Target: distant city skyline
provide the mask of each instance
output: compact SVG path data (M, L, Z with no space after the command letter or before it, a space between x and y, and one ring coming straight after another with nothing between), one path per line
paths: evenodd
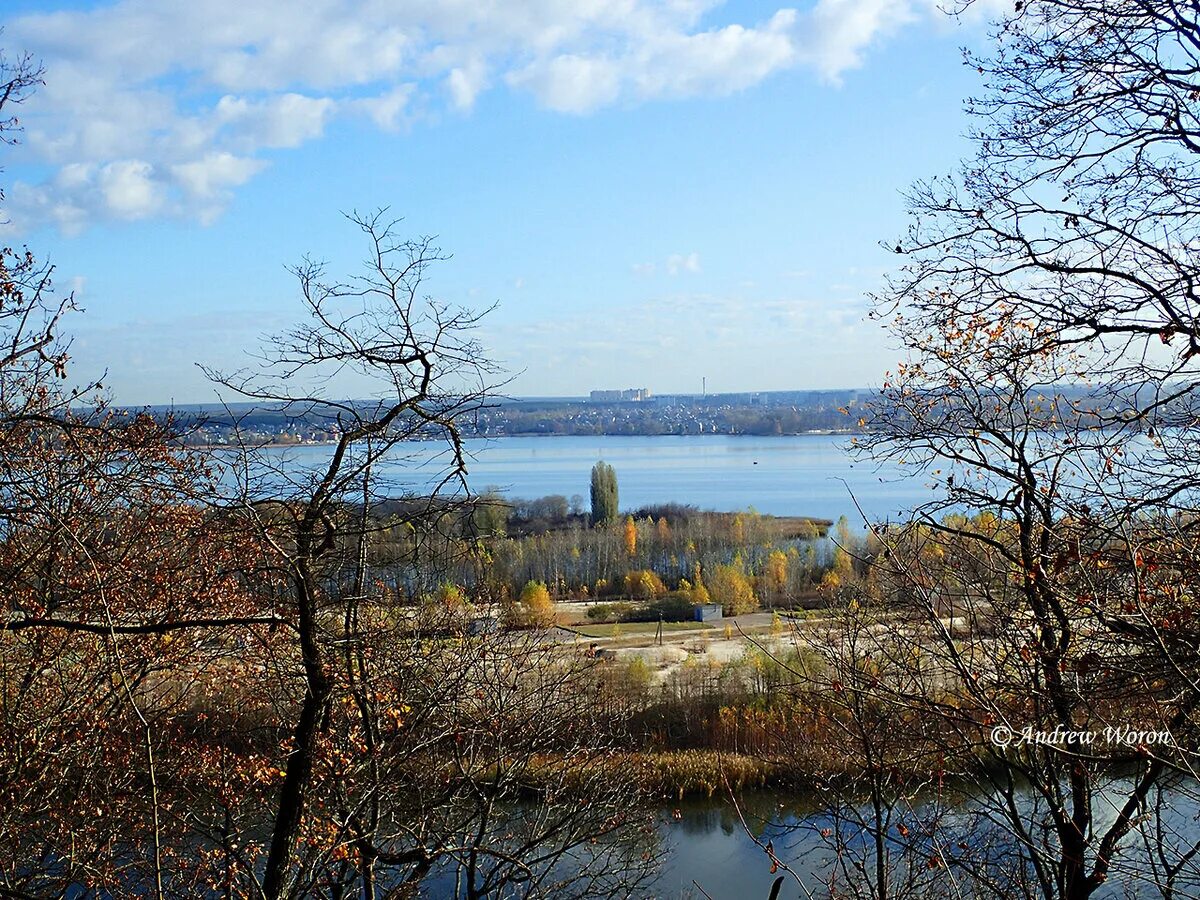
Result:
M950 172L967 149L961 100L978 87L958 48L983 40L985 3L960 22L937 11L932 0L817 0L793 10L759 2L469 5L329 0L300 14L285 2L178 4L18 0L5 6L3 44L10 58L28 51L44 64L46 85L22 108L22 144L3 150L7 236L54 262L58 286L75 290L87 313L71 318L72 378L103 377L119 404L210 402L215 393L195 364L237 369L260 334L286 328L301 312L287 267L307 253L328 260L332 275L353 271L365 249L338 211L389 206L411 234L435 234L451 257L429 273L428 292L450 302L494 309L477 336L511 375L510 396L582 396L610 384L646 384L659 393L728 392L872 386L899 357L882 328L865 320L866 297L896 260L880 247L905 227L901 192L915 179ZM369 393L369 385L347 380L344 395Z

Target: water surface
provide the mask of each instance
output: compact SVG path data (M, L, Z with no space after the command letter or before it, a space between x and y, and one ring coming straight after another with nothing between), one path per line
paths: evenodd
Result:
M601 459L614 467L618 477L621 510L631 510L648 504L674 502L723 511L753 509L772 515L806 515L820 518L857 517L855 499L872 519L895 518L931 497L925 478L911 471L854 460L849 453L850 441L846 436L806 435L770 437L700 435L692 436L589 436L515 437L469 441L468 485L477 492L495 487L509 496L531 498L554 494L580 497L587 507L591 467ZM399 447L396 456L404 455L379 472L410 488L418 491L436 479L448 460L444 445L434 442L411 442ZM326 461L331 449L325 445L271 449L288 460L289 466L311 466Z

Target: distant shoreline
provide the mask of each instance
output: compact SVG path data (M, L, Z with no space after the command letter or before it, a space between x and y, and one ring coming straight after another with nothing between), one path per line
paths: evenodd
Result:
M717 432L705 433L647 433L625 434L582 434L531 432L527 433L465 436L464 441L499 440L525 438L551 439L558 438L705 438L717 437L773 439L813 436L838 436L853 437L870 433L864 431L827 429L776 434L728 433ZM249 445L253 447L272 447L289 448L331 446L336 445L336 439L291 442L271 441ZM237 449L237 444L187 444L191 449ZM401 443L414 443L424 441L436 441L440 438L410 438Z

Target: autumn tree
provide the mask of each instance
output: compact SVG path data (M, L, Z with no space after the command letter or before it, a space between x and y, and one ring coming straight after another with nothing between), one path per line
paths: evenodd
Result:
M717 565L710 575L707 584L707 591L711 596L713 602L721 604L726 615L733 616L741 615L752 611L758 607L758 601L743 566L736 560L733 564Z
M545 583L538 581L530 581L523 587L518 600L521 624L536 627L545 627L553 624L555 615L555 604Z
M655 524L655 536L660 549L664 549L670 546L672 542L672 533L669 522L665 516L659 516Z
M667 589L658 575L651 570L643 569L626 573L623 580L624 589L625 593L632 597L643 600L654 600L667 593Z
M779 602L784 596L788 582L788 556L780 550L774 550L768 555L764 569L764 579L767 591L773 602Z
M43 416L63 408L71 396L60 384L65 377L69 344L58 330L63 316L76 308L72 294L55 293L52 277L54 268L38 258L27 248L2 247L0 252L0 414L4 421ZM21 129L16 111L41 83L42 71L30 55L12 59L0 52L0 145L16 144ZM84 385L75 395L85 393L94 385ZM0 188L0 204L7 198ZM0 220L7 222L7 217L0 213Z
M365 592L365 570L360 563L346 593L331 592L331 566L343 565L339 552L366 546L369 508L382 480L370 478L376 463L414 435L435 436L446 442L450 462L425 503L410 507L405 517L415 535L419 524L446 512L434 499L442 487L461 482L465 465L458 421L480 405L491 369L471 334L480 314L450 307L421 293L429 268L445 257L430 238L402 239L383 210L369 216L349 215L349 221L362 233L370 250L364 274L341 280L328 279L324 264L308 259L293 268L308 321L268 340L255 369L232 373L210 373L219 384L254 402L325 422L337 437L327 462L311 472L280 468L276 457L247 448L239 463L241 492L233 501L256 517L260 532L276 551L278 566L288 573L292 590L286 613L297 634L302 695L291 730L291 747L279 796L263 878L263 892L271 899L293 892L299 874L293 864L334 691L343 682L352 689L368 682L366 656L339 657L336 632L356 619L355 605ZM330 397L330 378L350 371L374 381L382 391L377 399L351 402ZM359 713L371 716L371 698L362 690L358 695ZM369 830L359 838L364 849L374 840ZM347 504L356 502L358 515L348 514Z
M976 152L957 177L939 177L913 187L909 199L913 225L895 247L904 264L880 299L880 316L903 304L906 318L929 335L968 329L994 330L1015 321L1030 329L1028 352L1064 349L1062 379L1086 386L1096 425L1142 438L1125 447L1126 475L1138 472L1147 509L1168 508L1179 495L1178 484L1195 476L1190 434L1196 418L1196 358L1200 351L1200 316L1195 289L1198 262L1191 250L1200 227L1200 146L1197 120L1200 74L1195 55L1200 23L1193 6L1137 0L1028 0L994 25L992 52L967 57L983 81L983 92L968 103Z
M179 727L203 700L205 675L223 667L239 644L262 645L282 622L270 603L272 575L246 562L259 558L255 540L237 515L213 515L207 506L213 475L203 454L183 449L178 423L109 409L95 380L73 385L68 379L69 340L61 331L64 317L76 309L71 295L56 292L50 267L28 250L0 249L0 660L0 885L15 896L59 894L83 890L118 893L134 882L159 898L184 876L177 849L187 843L166 787L195 743L190 729ZM0 142L13 143L18 123L14 112L40 81L40 71L29 58L0 58Z
M874 570L900 614L916 614L902 630L925 655L927 685L894 702L920 706L958 738L946 750L969 748L970 778L989 788L964 802L991 835L979 850L940 855L939 862L986 891L1003 882L1009 895L1086 898L1117 884L1136 891L1145 872L1174 873L1195 886L1197 842L1151 811L1151 798L1165 789L1187 803L1188 784L1171 773L1195 773L1195 627L1184 597L1194 597L1197 469L1194 454L1198 352L1195 239L1198 225L1197 20L1193 7L1136 0L1028 0L996 24L992 53L968 60L984 78L984 93L969 104L977 152L958 176L917 184L909 198L914 224L895 248L905 262L876 305L910 353L881 391L864 444L874 456L913 464L941 487L911 527L883 532ZM1168 734L1166 742L1101 741L1080 754L1057 744L989 739L992 733L1103 732L1123 725Z
M618 490L616 473L612 467L601 461L593 466L591 474L591 521L593 525L607 524L616 520L618 513Z
M632 516L627 516L624 524L623 535L623 540L626 553L630 556L635 555L637 551L638 533L637 526Z
M735 545L741 545L745 543L746 537L745 520L744 516L740 514L736 514L732 519L730 526L730 540Z
M172 896L413 896L434 871L454 870L470 896L510 895L535 883L550 896L636 895L654 857L634 786L603 765L610 745L589 691L592 661L561 655L553 644L511 636L471 638L452 625L468 596L427 563L426 543L473 558L479 542L446 524L471 520L471 504L457 496L464 465L457 420L483 403L491 370L470 335L477 314L444 306L421 294L424 273L441 255L428 239L403 242L383 216L351 217L370 243L365 276L328 281L321 265L307 261L294 269L309 321L268 341L255 369L213 377L244 397L300 417L321 418L335 439L327 462L308 470L245 437L218 454L187 448L180 422L109 409L95 383L72 388L64 379L69 347L58 326L74 304L52 287L51 269L26 251L0 250L0 893L17 897L74 894ZM376 469L384 454L402 462L404 439L442 435L451 459L441 482L405 498ZM11 112L38 80L30 62L0 62L0 138L10 138ZM411 595L374 575L384 547L422 569ZM377 378L375 399L344 402L336 372ZM431 616L398 607L440 584ZM541 800L529 816L531 789Z
M702 569L698 562L693 565L692 577L693 576L688 589L691 602L696 605L708 605L712 603L712 598L710 593L702 578Z
M432 595L429 612L439 617L446 623L456 623L472 612L472 607L465 592L460 586L450 582L443 582Z
M292 896L316 889L338 896L411 895L441 868L458 867L469 896L504 895L531 878L561 896L604 896L647 867L635 819L628 814L631 791L600 779L595 759L606 739L595 727L576 732L565 722L574 707L581 722L591 721L580 697L587 668L555 660L555 645L506 633L464 634L458 608L463 591L443 587L425 615L413 617L373 567L378 542L399 530L409 570L434 586L447 580L439 565L479 561L486 548L456 532L455 522L471 522L478 507L465 492L461 420L485 403L492 369L471 335L479 314L445 306L421 293L429 268L444 257L429 239L402 240L384 214L350 217L369 243L366 274L346 281L327 280L322 265L306 261L294 270L310 321L269 341L258 370L215 377L245 397L306 417L324 417L337 439L326 462L307 472L267 450L243 447L235 505L253 519L290 591L276 602L295 634L279 705L285 749L261 882L266 897ZM380 461L403 463L407 439L442 439L448 465L436 480L417 493L387 479ZM555 605L545 582L529 582L514 605L521 625L552 625ZM348 369L375 378L381 389L373 400L335 400L330 376ZM579 793L561 793L572 773L547 758L551 750L593 762ZM469 599L482 606L506 599L483 578ZM536 782L547 791L531 817L519 802ZM591 859L586 875L574 863Z

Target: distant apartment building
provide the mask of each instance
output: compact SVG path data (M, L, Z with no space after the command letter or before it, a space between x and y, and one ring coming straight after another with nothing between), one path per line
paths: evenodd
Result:
M647 388L632 388L623 390L594 390L590 392L590 402L596 403L633 402L648 401L651 397L651 391Z

